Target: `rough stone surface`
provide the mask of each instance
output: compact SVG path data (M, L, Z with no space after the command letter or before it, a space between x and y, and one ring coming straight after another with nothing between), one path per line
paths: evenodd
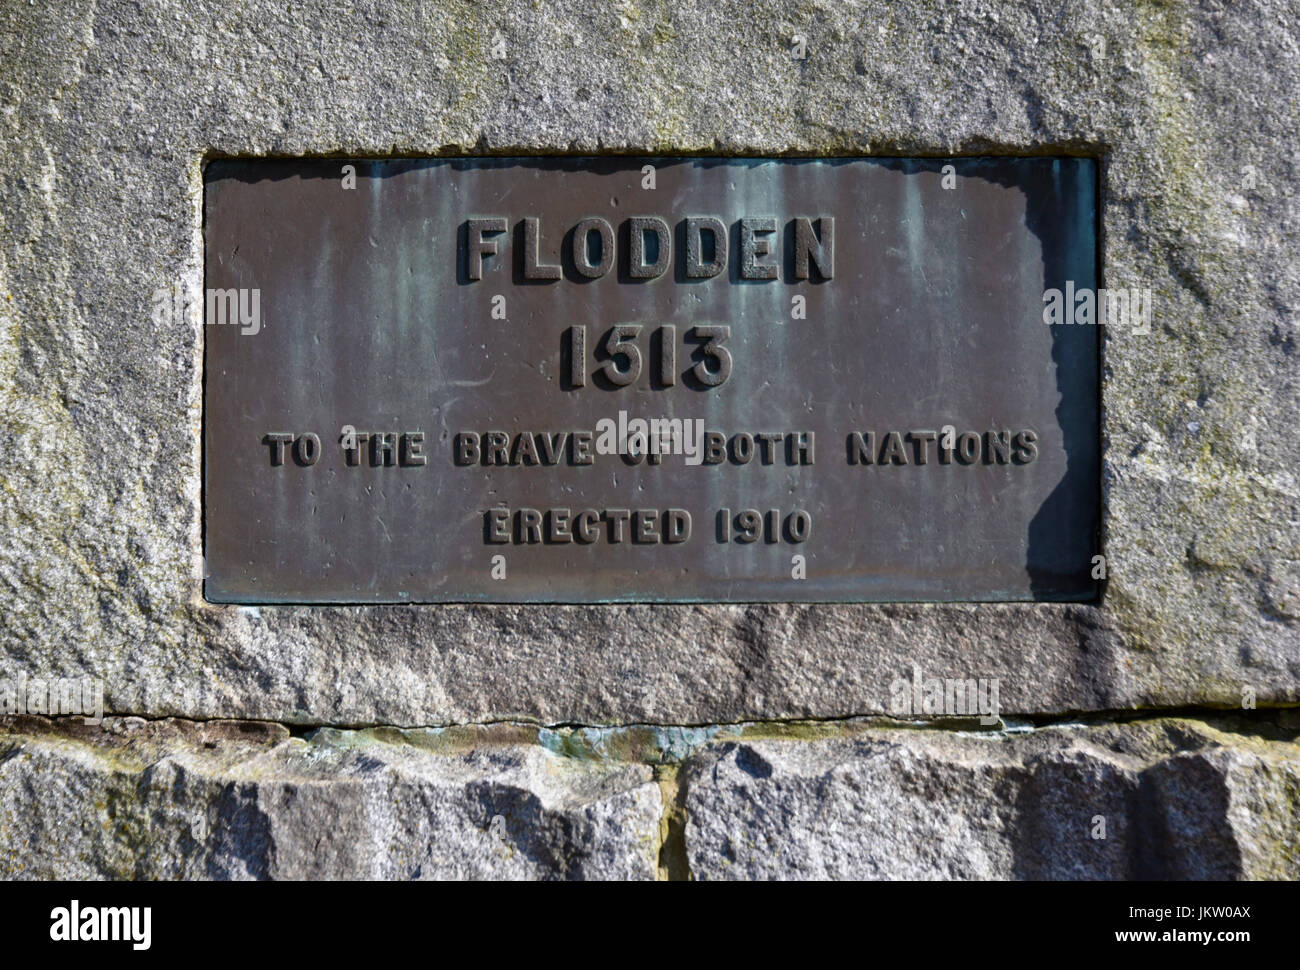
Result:
M935 677L999 677L1004 711L1036 713L1178 705L1236 706L1247 683L1264 706L1300 700L1300 561L1297 210L1300 68L1296 2L966 2L720 2L512 3L174 3L3 4L0 18L0 394L0 675L102 677L111 711L151 716L242 717L301 723L431 725L477 721L702 723L883 713L889 682L915 663ZM1102 158L1102 265L1107 284L1151 288L1157 304L1150 335L1109 334L1104 347L1104 506L1109 585L1101 605L434 607L251 609L205 604L200 593L201 171L214 155L552 152L851 153L1090 153ZM179 286L191 308L183 323L154 324L152 293ZM793 36L806 37L807 59L790 56ZM507 45L504 61L490 56L496 31Z
M1300 2L998 0L829 2L724 0L591 3L190 2L0 3L0 655L0 679L74 677L102 680L113 717L101 728L28 717L0 719L0 874L11 877L964 878L1300 878L1300 761L1295 712L1262 709L1300 704L1300 384L1298 380ZM549 153L924 154L1081 153L1101 159L1101 267L1107 286L1150 288L1156 303L1151 333L1104 336L1102 494L1108 587L1097 605L696 605L245 608L207 604L201 594L202 168L218 156ZM1083 716L1080 724L976 732L941 723L888 726L854 717L889 713L890 684L916 666L928 678L998 678L1002 715ZM184 297L184 320L155 321L154 293L172 287ZM1125 709L1199 708L1208 720L1121 717ZM1229 719L1207 711L1240 706L1246 687L1262 710ZM296 737L285 725L324 727Z
M0 723L0 875L9 878L180 878L875 879L1300 879L1300 718L1286 712L1270 719L1161 719L984 732L887 727L872 722L775 723L692 730L586 729L550 731L519 725L433 730L322 730L298 739L278 724L110 719L101 730L66 719L12 718Z
M291 737L282 726L231 722L147 722L134 718L108 720L103 730L19 717L0 738L0 872L5 878L82 879L653 879L658 862L661 795L648 766L562 758L527 738L536 731L373 733L319 731L309 741Z
M1268 738L1228 732L1199 722L1170 719L1124 725L1062 726L1024 733L873 730L822 740L761 740L754 738L716 741L689 759L679 778L685 795L685 844L691 874L698 879L1300 879L1300 722L1292 718L1290 727Z

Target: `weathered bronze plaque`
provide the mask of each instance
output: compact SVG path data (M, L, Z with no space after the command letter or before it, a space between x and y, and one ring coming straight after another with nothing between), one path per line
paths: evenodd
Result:
M1081 158L969 159L478 158L365 161L219 161L206 168L205 595L216 602L1093 600L1099 519L1099 340L1096 326L1050 322L1046 293L1096 290L1096 171Z

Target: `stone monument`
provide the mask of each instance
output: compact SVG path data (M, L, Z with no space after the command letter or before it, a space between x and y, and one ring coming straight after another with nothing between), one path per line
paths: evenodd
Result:
M1264 6L871 3L309 4L292 10L253 4L24 5L0 9L0 193L0 703L0 869L7 878L397 878L682 879L857 878L1296 878L1300 873L1300 540L1297 207L1300 69L1287 28Z

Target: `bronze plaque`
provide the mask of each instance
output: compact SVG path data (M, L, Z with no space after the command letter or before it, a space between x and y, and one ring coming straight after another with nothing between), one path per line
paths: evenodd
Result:
M1079 158L544 158L215 161L206 168L204 519L207 598L232 603L1094 600L1099 520L1099 327L1051 320L1049 292L1086 293L1097 287L1095 162Z

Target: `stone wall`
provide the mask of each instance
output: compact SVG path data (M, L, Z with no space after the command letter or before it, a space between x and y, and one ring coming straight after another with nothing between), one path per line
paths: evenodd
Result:
M272 723L111 718L100 728L18 717L0 741L0 871L10 878L680 879L863 878L882 879L1295 879L1299 865L1300 719L1291 712L1273 717L1095 719L980 731L973 725L899 727L870 721L776 722L707 727L543 728L504 724L434 728L315 729L302 738Z
M1300 5L1289 3L794 2L534 3L158 3L5 4L0 21L0 679L93 678L114 717L91 729L75 718L9 718L4 739L0 864L9 875L704 877L839 876L1296 876L1300 871L1295 705L1300 701L1300 383L1297 378ZM214 157L578 153L652 154L1087 154L1101 159L1101 264L1105 284L1151 288L1156 306L1150 334L1107 333L1103 348L1103 512L1107 586L1099 604L467 606L244 608L204 602L201 532L202 169ZM995 726L889 721L889 685L915 668L935 677L998 679L1002 720ZM152 294L174 286L190 308L178 326L154 323Z

